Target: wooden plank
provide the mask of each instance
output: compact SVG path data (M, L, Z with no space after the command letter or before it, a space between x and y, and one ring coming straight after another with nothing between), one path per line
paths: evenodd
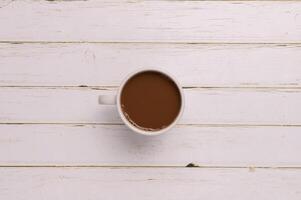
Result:
M162 42L249 42L263 43L270 42L293 43L301 41L301 3L297 1L271 1L227 1L223 2L207 1L128 1L72 1L72 4L68 1L45 1L25 0L23 1L14 1L1 7L0 16L1 31L0 36L0 41L120 41L124 42L133 41Z
M301 106L300 108L301 93L299 89L278 89L280 90L262 89L187 89L184 91L186 98L186 105L184 113L180 123L183 124L239 124L262 125L301 125ZM61 88L0 88L0 122L3 123L98 123L121 123L121 120L117 113L117 109L115 106L97 105L98 94L115 94L116 90L101 90L89 88L71 88L67 89Z
M2 125L0 127L0 166L48 165L53 166L61 165L66 166L167 166L185 166L190 163L194 163L201 166L223 166L231 167L235 166L294 167L301 167L301 159L300 155L301 149L300 141L301 137L301 127L211 127L189 126L178 126L170 131L169 134L156 137L148 137L137 135L122 125Z
M124 198L131 199L161 199L180 200L189 198L193 200L204 199L212 199L253 200L255 195L257 200L281 200L285 199L298 200L301 198L301 170L277 170L257 169L254 171L248 171L248 169L193 169L177 168L173 169L167 168L124 168L120 169L108 168L0 168L0 195L1 199L11 200L18 199L30 199L34 200L43 199L71 199L75 200L88 199L94 200L99 199L111 200Z
M127 74L142 67L160 68L175 75L184 86L221 87L301 87L301 45L254 45L250 44L246 45L209 45L165 44L69 44L60 43L54 44L40 44L36 43L18 44L1 43L0 48L0 86L77 86L81 85L100 86L117 86Z

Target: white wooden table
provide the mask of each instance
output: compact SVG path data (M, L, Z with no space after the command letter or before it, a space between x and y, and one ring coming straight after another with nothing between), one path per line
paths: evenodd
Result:
M219 199L240 200L301 200L301 1L95 1L72 1L0 0L0 200L13 200L70 199L74 200L147 199L198 199L215 200ZM184 87L187 105L180 124L168 134L155 137L145 137L133 134L121 122L114 107L97 105L97 95L115 93L118 85L126 74L140 67L159 67L176 76ZM188 163L193 163L199 167L187 168Z

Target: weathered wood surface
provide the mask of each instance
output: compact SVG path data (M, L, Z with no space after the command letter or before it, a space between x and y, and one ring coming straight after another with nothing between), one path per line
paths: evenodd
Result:
M71 199L75 200L88 199L94 200L103 199L112 200L124 198L129 199L163 199L180 200L189 198L194 200L205 199L226 199L239 200L243 199L250 200L256 199L273 200L281 200L285 199L296 200L300 199L301 195L301 175L300 170L288 169L207 169L169 168L82 168L0 168L0 195L1 199L11 200L20 199Z
M233 124L266 125L301 125L301 94L300 89L216 89L184 89L186 104L184 113L180 123L183 124ZM104 123L108 124L115 123L121 123L116 106L98 105L97 100L99 94L108 94L112 95L116 93L115 89L108 89L74 88L0 88L0 123Z
M1 28L0 41L94 41L127 42L132 41L139 42L143 41L150 42L220 42L225 43L229 42L260 43L271 42L292 43L301 42L301 4L297 1L187 1L101 1L94 0L88 1L45 1L23 0L21 1L13 1L2 6L0 13L0 22Z
M24 43L18 44L0 43L0 86L77 86L81 85L96 86L118 86L121 81L127 74L142 67L160 68L175 75L183 86L206 87L301 87L301 45L233 44L133 44L89 44L35 43Z
M301 127L252 127L238 126L224 127L190 126L183 125L175 127L168 134L154 137L146 137L133 134L129 129L122 125L81 125L77 124L71 125L7 125L1 124L0 129L0 166L30 166L34 165L61 166L162 166L185 166L191 162L201 166L247 167L251 166L272 167L296 167L301 166L301 156L300 158L301 147L300 143L301 137Z
M300 144L301 110L301 67L301 1L295 1L61 1L40 1L30 0L10 1L0 1L0 199L10 200L31 199L92 199L203 199L214 200L221 199L242 200L301 200ZM174 74L185 88L186 108L182 120L169 134L148 138L132 134L121 122L114 107L97 106L97 95L102 94L114 94L120 82L126 74L140 67L158 67ZM191 161L204 168L183 168Z

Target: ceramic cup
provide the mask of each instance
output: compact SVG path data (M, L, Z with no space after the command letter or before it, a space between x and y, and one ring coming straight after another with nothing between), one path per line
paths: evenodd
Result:
M161 70L155 69L141 69L139 70L134 72L130 74L124 79L119 87L117 94L118 95L100 95L98 101L99 99L99 104L104 105L116 105L117 107L118 113L125 125L129 128L136 133L149 136L158 135L165 133L169 130L176 125L183 112L184 108L184 95L181 87L178 82L174 77L167 73ZM179 113L173 123L166 127L162 129L155 131L148 131L140 129L132 124L132 123L128 121L128 120L124 114L121 107L121 94L124 86L127 82L130 79L135 75L142 72L146 72L149 71L158 72L170 78L177 86L180 93L181 99L181 105Z

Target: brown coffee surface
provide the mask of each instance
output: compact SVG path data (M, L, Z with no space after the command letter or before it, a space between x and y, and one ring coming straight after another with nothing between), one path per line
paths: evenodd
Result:
M175 120L179 113L181 105L181 97L180 92L176 84L168 77L158 72L151 71L147 71L135 75L130 79L126 83L121 93L121 104L123 112L127 119L134 125L139 128L144 130L155 131L164 128L168 126Z

